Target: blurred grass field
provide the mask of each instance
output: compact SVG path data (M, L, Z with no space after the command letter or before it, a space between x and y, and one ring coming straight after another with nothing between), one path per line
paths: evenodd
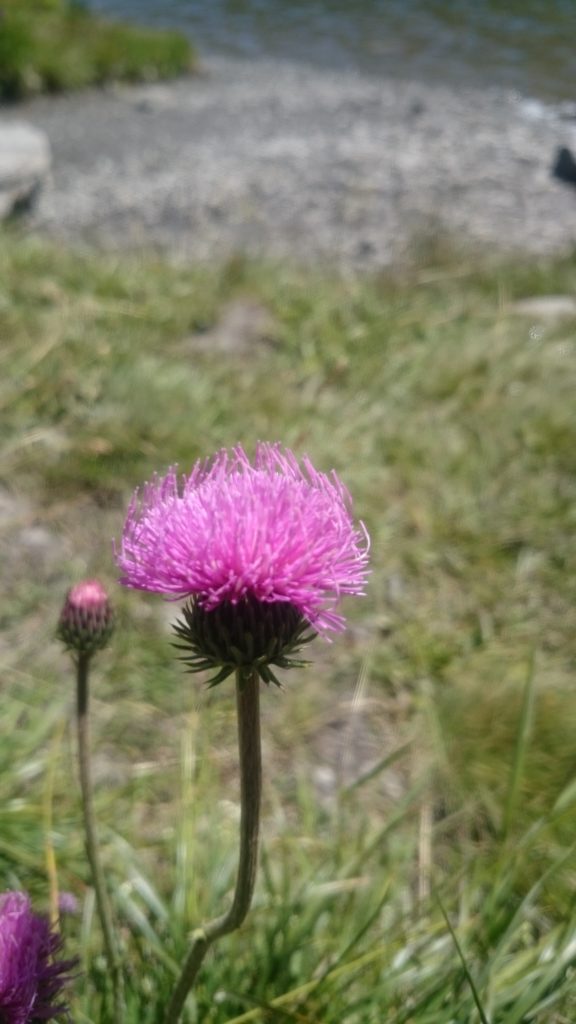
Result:
M156 1024L192 927L224 906L234 878L238 811L233 700L226 684L209 693L172 659L169 622L175 607L116 587L111 550L134 486L176 461L185 472L195 459L240 441L280 440L324 470L338 469L372 538L373 572L367 599L348 602L349 630L332 644L316 641L309 669L284 674L285 690L264 694L264 831L261 873L249 922L211 954L189 1005L188 1020L212 1024L289 1021L323 1024L568 1024L574 1020L576 759L575 729L576 319L518 316L513 302L531 296L575 293L576 259L502 266L422 248L410 269L363 280L235 260L216 269L189 268L153 259L72 252L9 233L0 238L0 527L4 597L0 611L0 889L24 885L47 907L52 859L60 888L78 896L82 912L64 922L71 952L80 948L84 973L75 986L74 1020L106 1024L106 977L81 835L71 719L74 676L53 636L66 587L85 575L98 575L109 585L120 619L114 643L95 663L93 678L95 773L107 875L121 926L130 1000L127 1024Z

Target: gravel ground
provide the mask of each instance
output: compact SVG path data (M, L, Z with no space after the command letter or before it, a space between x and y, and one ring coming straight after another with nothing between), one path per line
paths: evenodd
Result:
M53 151L53 174L32 217L33 226L58 237L88 240L111 248L155 243L175 254L202 260L240 252L312 262L323 259L349 266L380 267L405 256L415 238L442 228L473 243L509 251L545 253L565 250L576 244L576 188L556 181L550 171L558 145L576 146L576 116L573 108L556 109L506 93L390 80L287 63L210 58L201 76L169 85L151 85L37 101L3 113L3 117L28 120L48 133Z

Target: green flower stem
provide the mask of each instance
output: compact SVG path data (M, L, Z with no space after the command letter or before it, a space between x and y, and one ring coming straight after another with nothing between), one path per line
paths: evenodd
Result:
M96 903L102 929L105 953L111 975L114 1001L114 1024L124 1024L125 1019L124 1006L123 979L113 926L111 909L100 860L95 816L93 807L90 759L90 741L88 707L89 703L89 670L91 657L91 653L79 653L77 660L77 731L79 766L87 854L91 870L96 899Z
M248 912L252 899L256 877L259 833L262 780L258 674L254 671L247 675L237 673L236 682L241 799L240 841L239 863L233 902L227 913L208 922L193 933L191 945L166 1013L165 1024L178 1024L188 993L191 989L206 953L213 943L240 927Z

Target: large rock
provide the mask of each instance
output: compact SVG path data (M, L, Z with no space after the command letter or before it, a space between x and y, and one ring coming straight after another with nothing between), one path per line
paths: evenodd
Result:
M49 172L51 160L49 143L46 135L30 125L21 122L7 123L0 123L0 218L6 217L13 213L30 205Z

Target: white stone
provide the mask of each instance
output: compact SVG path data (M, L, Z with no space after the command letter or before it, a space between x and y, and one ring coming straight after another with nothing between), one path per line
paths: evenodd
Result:
M24 122L4 123L0 122L0 218L8 217L18 206L31 202L48 175L51 162L50 146L46 134Z
M576 298L568 295L550 295L530 298L514 302L509 307L510 312L520 315L544 319L555 319L565 317L576 317Z

